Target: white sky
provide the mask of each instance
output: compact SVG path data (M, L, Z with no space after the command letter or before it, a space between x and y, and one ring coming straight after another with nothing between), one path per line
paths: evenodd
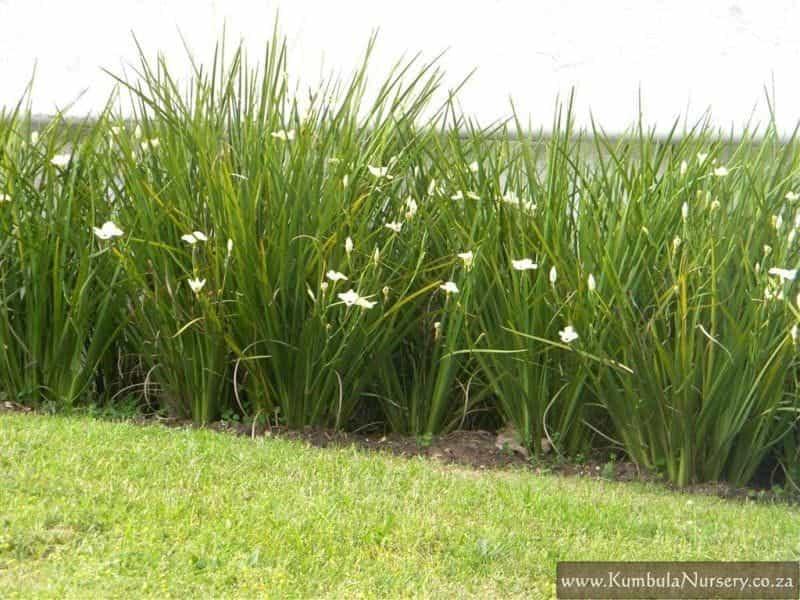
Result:
M462 107L485 124L509 114L509 96L523 115L530 114L535 127L549 126L556 97L576 87L579 122L587 124L590 108L597 122L610 133L620 132L636 118L638 93L641 88L646 121L665 130L679 114L693 120L711 106L714 123L721 127L740 126L753 115L762 124L767 117L764 87L774 88L779 126L788 134L800 118L800 2L784 0L643 0L637 1L411 0L262 1L240 0L0 0L0 105L14 104L37 64L33 101L34 112L47 114L85 94L71 110L75 116L100 109L113 85L102 67L118 73L136 57L131 32L135 32L146 52L161 50L178 72L185 72L186 61L179 30L199 57L208 56L225 23L230 40L242 40L260 58L277 10L290 47L291 73L304 80L315 81L322 70L349 73L357 64L372 30L380 29L377 52L370 71L374 80L381 79L394 59L421 51L428 59L447 49L441 62L452 85L476 67L477 71L460 97Z

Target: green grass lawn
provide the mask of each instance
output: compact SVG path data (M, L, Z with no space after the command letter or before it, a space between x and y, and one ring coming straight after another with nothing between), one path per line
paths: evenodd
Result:
M800 521L797 508L683 495L652 486L540 476L520 471L477 472L424 461L365 454L352 449L320 450L280 439L243 439L202 430L174 430L63 417L1 415L0 420L0 594L4 597L383 597L412 596L551 597L556 560L737 560L797 559L800 554Z

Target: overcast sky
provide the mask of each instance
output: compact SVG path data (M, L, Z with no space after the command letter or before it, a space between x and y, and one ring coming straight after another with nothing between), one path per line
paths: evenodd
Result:
M242 39L254 54L261 56L277 10L290 47L291 73L310 82L328 71L349 73L357 64L371 32L379 28L378 48L370 70L374 79L381 79L394 59L420 51L429 58L447 49L441 62L452 86L473 69L477 71L460 97L463 109L487 123L508 115L510 96L522 114L531 116L534 127L549 126L556 97L576 87L579 120L586 125L590 112L608 133L619 133L636 118L640 89L646 120L665 131L678 115L696 120L710 106L715 124L721 127L740 126L750 118L763 123L767 116L764 88L774 89L779 127L788 134L800 118L800 3L783 0L629 1L418 0L388 1L116 0L0 0L0 104L14 104L37 65L33 102L34 112L48 114L80 97L71 114L85 114L101 108L113 84L101 68L118 72L135 57L132 31L147 51L163 51L176 72L187 72L180 31L198 57L208 56L225 24L229 39Z

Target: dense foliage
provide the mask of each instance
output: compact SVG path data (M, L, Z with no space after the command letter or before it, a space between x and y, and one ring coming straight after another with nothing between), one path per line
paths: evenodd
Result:
M0 116L0 399L50 406L129 401L130 397L201 423L231 415L286 424L356 428L371 425L407 434L430 435L458 428L509 425L534 453L550 449L570 457L597 447L616 446L645 468L661 470L675 483L722 479L744 484L760 469L782 467L790 482L800 476L797 448L798 247L800 164L796 139L781 140L772 127L734 141L722 139L703 124L659 138L640 124L616 140L597 130L574 132L570 105L557 111L549 137L532 137L516 119L485 129L461 116L453 96L436 105L441 74L434 65L398 64L376 91L366 88L366 61L348 82L333 80L306 94L294 94L287 78L285 45L275 44L256 68L238 50L229 60L219 52L209 70L198 66L188 87L175 81L163 61L143 61L134 81L119 80L121 91L133 100L134 119L119 117L113 101L99 118L76 125L58 117L36 132L24 104Z

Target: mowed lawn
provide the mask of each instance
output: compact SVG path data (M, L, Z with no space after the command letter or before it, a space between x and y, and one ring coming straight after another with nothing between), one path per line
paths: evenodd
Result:
M175 430L74 418L6 414L0 417L0 594L3 598L208 597L551 597L557 560L797 560L800 553L800 512L796 508L673 493L659 487L537 475L522 471L478 472L429 462L366 454L352 449L321 450L281 439L244 439L202 430Z

